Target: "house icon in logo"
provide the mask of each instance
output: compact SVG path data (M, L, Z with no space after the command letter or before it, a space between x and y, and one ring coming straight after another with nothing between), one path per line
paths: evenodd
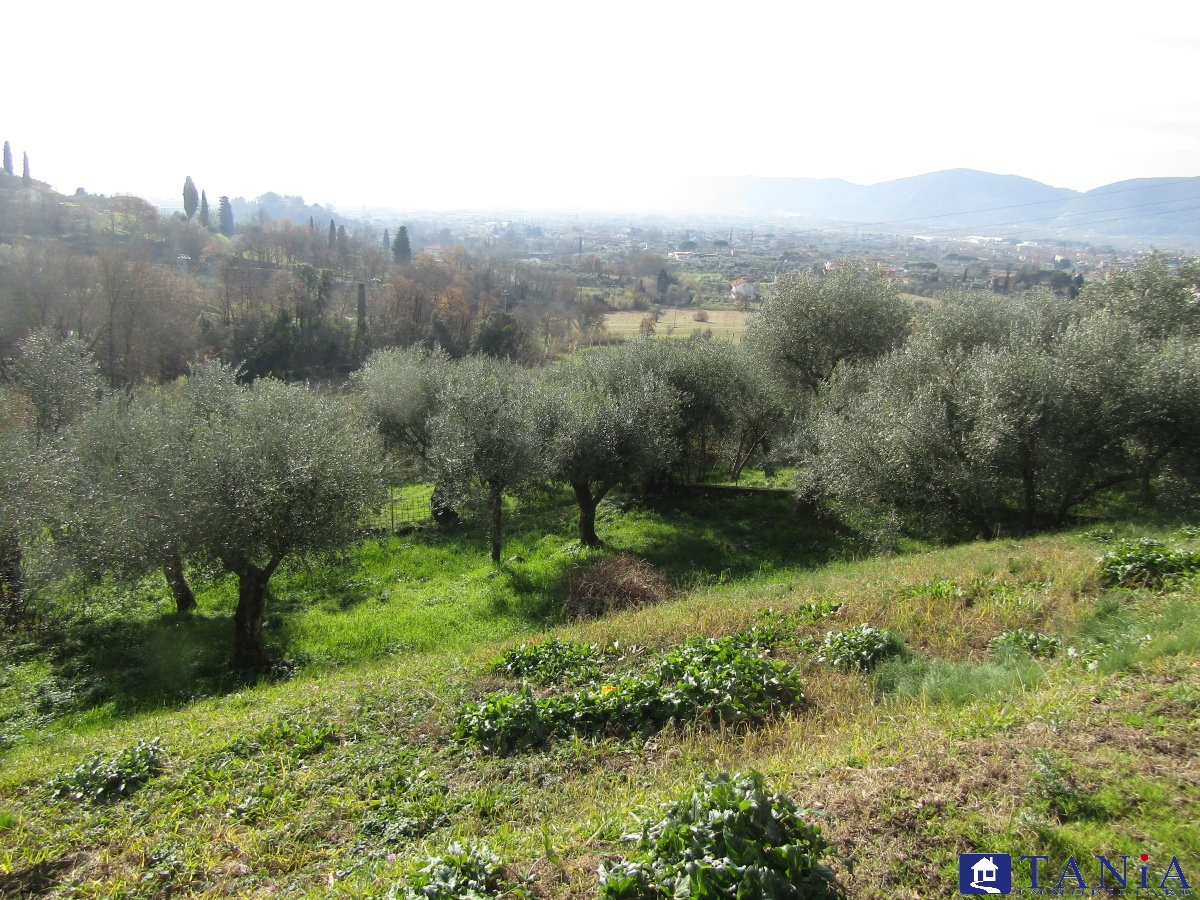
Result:
M992 857L984 857L978 861L971 867L973 875L972 887L981 888L991 893L993 889L997 891L994 887L999 869L994 863ZM990 884L986 887L982 882L986 882Z
M1011 892L1011 856L1007 854L988 853L984 854L977 853L959 855L959 889L961 894L1007 894Z

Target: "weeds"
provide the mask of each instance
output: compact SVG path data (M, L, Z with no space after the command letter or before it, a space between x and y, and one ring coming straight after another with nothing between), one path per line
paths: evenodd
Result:
M599 871L601 899L608 900L743 898L837 898L846 895L833 869L821 861L830 857L848 863L822 835L820 828L805 821L806 812L781 793L768 793L762 774L753 771L747 774L723 775L705 779L700 789L676 802L666 805L662 819L639 822L641 834L634 860L602 864Z
M694 640L662 656L647 673L620 677L603 684L594 683L572 694L537 697L528 686L517 693L498 693L462 709L455 733L458 739L473 741L489 752L505 754L542 745L554 735L577 734L587 736L649 734L662 729L669 722L702 719L725 724L753 723L805 701L797 669L783 662L767 659L729 638Z
M869 671L878 663L885 659L902 654L904 650L903 642L890 632L865 623L859 626L839 632L828 632L819 648L821 652L818 661L827 663L836 668Z
M136 746L123 749L113 756L107 759L98 754L69 772L60 773L48 785L52 799L69 800L79 803L105 803L128 797L161 771L165 754L156 738L149 742L139 741Z
M1060 639L1040 632L1033 632L1022 629L1004 632L989 641L989 647L994 651L1002 652L1009 651L1020 651L1034 657L1054 657L1061 649L1062 643Z
M454 842L443 856L433 858L407 885L399 884L394 886L387 896L393 900L482 900L489 897L512 896L529 896L522 891L511 893L513 886L506 881L504 867L497 855L487 847Z
M1162 541L1150 538L1121 542L1112 550L1100 558L1102 582L1107 585L1132 588L1141 587L1160 590L1168 579L1200 573L1200 552L1181 549L1171 549Z
M499 658L493 661L493 667L512 678L533 680L542 683L567 682L578 683L592 679L599 675L598 659L601 655L600 646L593 644L580 644L554 638L537 644L523 644L507 651Z

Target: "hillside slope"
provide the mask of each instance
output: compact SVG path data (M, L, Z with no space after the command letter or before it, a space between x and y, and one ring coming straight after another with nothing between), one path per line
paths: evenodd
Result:
M1190 811L1199 797L1200 587L1195 579L1156 589L1104 589L1095 560L1107 547L1089 537L1067 535L980 543L906 556L783 570L690 589L666 605L552 631L555 637L611 650L592 669L570 662L548 683L528 674L535 696L566 698L616 685L690 639L741 634L756 650L799 671L807 701L760 724L715 726L712 713L647 734L612 726L608 737L558 735L504 756L454 734L471 703L518 691L521 682L489 663L506 644L480 644L464 658L456 651L408 654L234 691L175 710L134 715L110 726L51 729L7 753L0 778L0 896L159 896L206 892L224 896L381 896L456 839L488 844L506 862L508 879L541 897L595 897L599 863L627 857L637 821L717 772L755 769L801 804L855 869L835 864L850 897L957 897L957 853L976 850L1048 856L1054 882L1072 854L1090 886L1097 876L1093 854L1148 856L1155 885L1173 856L1189 879L1200 870L1200 828ZM48 782L62 783L81 762L153 739L162 742L161 772L126 798L96 805L53 798ZM867 674L822 663L822 637L864 621L902 634L910 655ZM988 641L1018 628L1059 638L1062 651L1040 658L996 655Z

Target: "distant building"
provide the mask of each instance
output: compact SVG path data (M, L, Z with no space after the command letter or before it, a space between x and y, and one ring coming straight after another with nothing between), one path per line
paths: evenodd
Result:
M730 295L733 300L740 300L744 302L752 302L757 300L757 293L754 284L744 279L738 279L732 283Z

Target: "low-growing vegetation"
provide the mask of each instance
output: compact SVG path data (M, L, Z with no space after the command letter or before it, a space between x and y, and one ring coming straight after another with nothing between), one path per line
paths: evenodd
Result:
M697 791L667 805L660 819L642 821L635 859L600 865L600 896L606 900L631 900L759 897L783 900L845 897L845 890L827 859L848 863L824 837L820 829L787 795L770 792L760 772L708 777Z
M755 724L783 711L804 705L804 696L797 670L785 662L769 659L732 638L694 640L655 659L644 672L605 678L598 672L587 686L568 694L537 695L527 686L517 693L500 692L464 709L455 732L458 738L473 741L486 751L504 754L540 746L553 737L584 736L590 737L639 735L643 738L671 724L696 720L721 725Z
M51 780L48 787L52 798L87 803L103 803L125 798L131 795L161 770L165 755L156 738L149 742L139 741L135 746L126 748L109 758L96 755L70 771L61 773Z

